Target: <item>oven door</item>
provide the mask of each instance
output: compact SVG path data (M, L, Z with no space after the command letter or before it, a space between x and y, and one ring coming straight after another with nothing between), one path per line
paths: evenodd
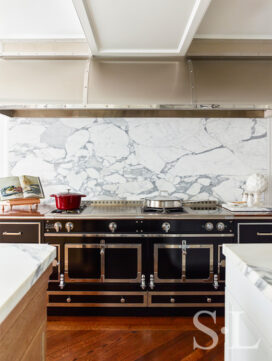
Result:
M117 243L118 240L111 241L111 239L102 239L97 241L97 243L65 243L64 247L65 279L66 282L83 282L124 283L140 283L142 274L142 243Z
M214 249L213 243L206 240L200 243L196 240L177 239L174 243L154 243L153 247L154 249L154 283L182 283L189 282L187 283L200 282L213 282Z
M103 282L103 272L102 255L103 249L101 244L82 244L66 243L64 246L64 262L65 282Z

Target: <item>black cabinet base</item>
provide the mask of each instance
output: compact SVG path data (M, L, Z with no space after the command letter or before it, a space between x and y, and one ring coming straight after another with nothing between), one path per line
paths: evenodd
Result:
M207 307L206 308L204 304L203 307L181 308L141 308L87 308L79 307L81 308L69 307L48 307L47 312L48 316L122 316L127 317L132 316L153 317L158 316L162 317L173 316L178 316L193 317L197 312L202 311L208 311L207 316L212 312L216 311L216 316L224 316L224 307Z

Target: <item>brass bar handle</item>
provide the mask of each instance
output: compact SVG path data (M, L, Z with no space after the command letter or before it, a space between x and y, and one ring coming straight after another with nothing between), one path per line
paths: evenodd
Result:
M11 233L9 232L2 232L2 235L5 236L21 236L22 234L22 232Z
M272 236L272 233L267 233L257 232L257 236Z

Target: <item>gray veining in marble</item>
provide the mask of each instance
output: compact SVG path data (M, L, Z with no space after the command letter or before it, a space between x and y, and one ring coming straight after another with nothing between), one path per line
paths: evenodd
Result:
M138 199L148 195L157 195L160 190L166 190L171 194L187 199L202 199L213 198L225 201L240 199L243 185L249 174L257 172L266 174L268 170L267 147L267 120L261 119L196 119L98 118L80 119L10 119L9 124L9 163L10 173L15 175L31 174L40 176L47 195L68 187L87 194L88 198L103 199L107 198Z

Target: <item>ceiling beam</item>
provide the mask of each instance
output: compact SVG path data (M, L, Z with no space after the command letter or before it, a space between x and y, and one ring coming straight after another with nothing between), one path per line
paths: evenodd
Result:
M86 1L84 0L73 0L73 4L80 22L90 49L92 55L97 55L98 51L98 45L95 37L94 32L93 26L91 20L88 15Z
M185 56L189 47L198 28L211 2L211 0L196 0L195 4L193 8L190 16L187 23L178 48L178 54L181 56Z

